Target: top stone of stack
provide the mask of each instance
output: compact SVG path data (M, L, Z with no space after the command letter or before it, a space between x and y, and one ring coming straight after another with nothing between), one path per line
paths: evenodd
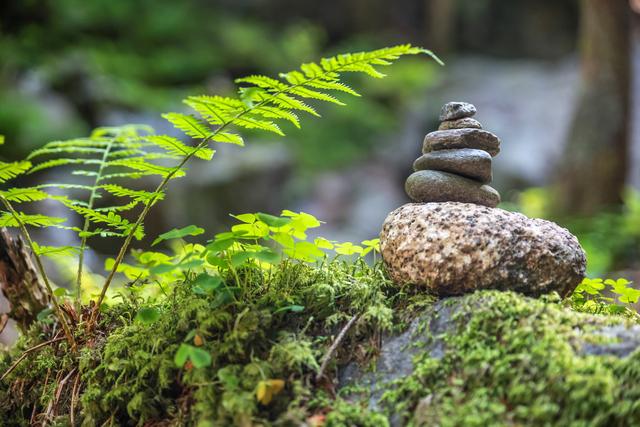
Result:
M469 103L463 102L449 102L442 107L441 112L439 118L440 121L451 121L455 120L474 116L477 111L475 106Z
M452 202L471 203L495 208L500 201L500 194L487 184L492 181L492 158L500 152L500 139L492 133L482 129L481 123L471 117L477 112L474 105L464 102L451 102L444 105L439 116L441 123L437 131L427 134L423 143L423 155L414 162L414 172L407 180L405 186L406 192L412 200L419 203L440 202Z

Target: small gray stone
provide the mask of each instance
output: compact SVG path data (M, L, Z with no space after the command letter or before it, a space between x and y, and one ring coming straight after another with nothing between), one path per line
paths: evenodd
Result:
M492 178L492 158L486 151L474 149L454 149L450 150L433 151L423 155L416 160L413 165L414 171L423 170L432 170L448 172L476 180L484 184L491 182Z
M473 116L476 112L476 107L470 103L462 102L449 102L442 107L441 112L439 117L440 121L454 120L462 118L469 117Z
M452 202L471 203L491 207L495 207L500 201L500 196L498 192L490 186L484 185L476 181L456 175L445 172L426 170L421 170L410 175L406 181L405 185L405 189L408 195L413 201L422 203L435 202Z
M481 129L451 129L449 130L441 130L432 132L426 135L423 144L423 153L434 151L449 149L470 148L483 150L488 152L492 156L496 156L500 150L500 139L492 133Z
M438 129L439 130L459 129L470 128L482 129L482 126L480 122L472 118L464 118L450 121L443 121L440 125Z
M391 279L399 285L410 284L426 287L438 295L459 295L481 289L511 290L534 296L556 291L562 296L569 295L584 277L586 266L585 254L576 238L567 230L549 221L528 218L522 214L463 203L425 203L421 204L407 204L393 211L385 220L380 237L381 253Z

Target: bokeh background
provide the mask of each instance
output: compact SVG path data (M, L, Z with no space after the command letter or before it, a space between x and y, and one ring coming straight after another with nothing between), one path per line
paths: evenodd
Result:
M420 151L423 136L437 127L437 116L442 103L453 100L469 101L478 107L477 119L502 139L502 153L494 160L494 186L503 194L503 207L556 220L577 234L589 255L589 274L623 276L640 281L640 96L640 2L633 0L352 0L314 2L285 0L7 0L0 2L0 133L9 141L0 152L2 160L22 159L30 150L52 140L87 135L93 127L129 123L148 123L161 132L173 132L160 117L161 112L182 110L180 100L187 95L233 92L233 79L252 73L276 74L325 55L410 42L433 50L447 63L443 68L426 58L405 58L388 70L388 79L353 81L365 97L346 99L348 107L321 107L322 120L304 119L301 130L288 129L287 137L278 139L250 135L246 148L222 147L213 163L191 165L190 178L174 183L166 202L157 206L146 228L152 236L174 227L197 223L212 233L225 229L232 222L229 213L262 212L277 213L284 208L309 212L327 222L318 233L330 238L359 241L376 235L386 214L407 201L402 185ZM107 254L112 248L98 246L92 262L99 264L101 250Z

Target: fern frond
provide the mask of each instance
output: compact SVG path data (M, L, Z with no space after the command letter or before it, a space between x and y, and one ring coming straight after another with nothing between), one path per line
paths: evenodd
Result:
M40 214L26 214L21 212L17 212L17 215L20 221L25 225L36 227L58 227L67 220L65 218L53 217ZM0 227L19 227L20 225L19 221L10 212L3 212L0 216Z
M26 172L30 169L32 165L29 161L18 161L8 163L0 162L0 183L3 183L20 175Z
M195 147L189 147L176 138L164 135L152 135L145 138L157 146L165 150L169 153L175 156L186 156L192 153L197 157L204 160L210 160L213 156L215 152L214 150L207 148L196 149Z
M114 229L122 231L123 235L129 233L133 228L133 224L119 215L111 211L103 213L87 207L81 206L71 203L66 203L66 206L90 221L95 224L104 224ZM142 227L138 227L134 236L139 240L144 237L144 232Z
M107 206L96 208L93 209L99 212L106 212L110 211L117 212L123 212L128 211L138 206L139 206L140 202L136 200L124 205L112 206Z
M227 132L217 132L211 136L210 140L215 142L235 144L235 145L244 146L244 142L243 138L239 135L235 133Z
M110 166L119 166L128 168L147 174L152 174L159 175L163 177L172 176L172 178L176 178L184 176L184 171L180 170L177 171L173 168L161 166L146 162L144 160L136 158L130 159L123 159L111 161L107 164Z
M150 192L142 190L132 190L118 185L112 184L106 184L99 187L114 195L120 197L129 197L138 202L147 202L153 199L160 200L164 199L164 193L158 193Z
M93 165L100 165L101 161L97 159L86 159L62 158L58 158L43 162L36 165L31 168L28 173L32 174L39 171L56 167L70 165L74 164Z
M34 242L35 253L40 256L50 256L48 257L62 256L67 257L75 255L78 253L79 248L72 246L49 246L39 245Z
M177 128L183 131L187 135L195 138L204 139L208 137L211 132L206 125L199 120L192 116L178 113L166 113L162 115Z
M49 194L34 187L28 187L26 188L12 188L5 191L0 191L0 195L6 199L7 201L16 203L40 201L48 198L51 196Z
M62 153L69 154L85 155L100 154L104 153L104 148L99 148L83 146L54 147L53 148L45 146L30 153L27 159L30 160L39 156Z

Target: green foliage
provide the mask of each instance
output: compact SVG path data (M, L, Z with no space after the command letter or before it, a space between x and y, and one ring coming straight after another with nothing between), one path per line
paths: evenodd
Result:
M585 278L581 283L574 291L571 297L571 306L578 311L593 313L624 314L630 317L637 317L639 316L632 304L637 303L640 297L640 291L631 286L632 282L622 278L616 280L610 279L605 280L597 278L595 279ZM606 291L616 296L615 299L611 296L607 296ZM619 303L614 302L616 298Z

